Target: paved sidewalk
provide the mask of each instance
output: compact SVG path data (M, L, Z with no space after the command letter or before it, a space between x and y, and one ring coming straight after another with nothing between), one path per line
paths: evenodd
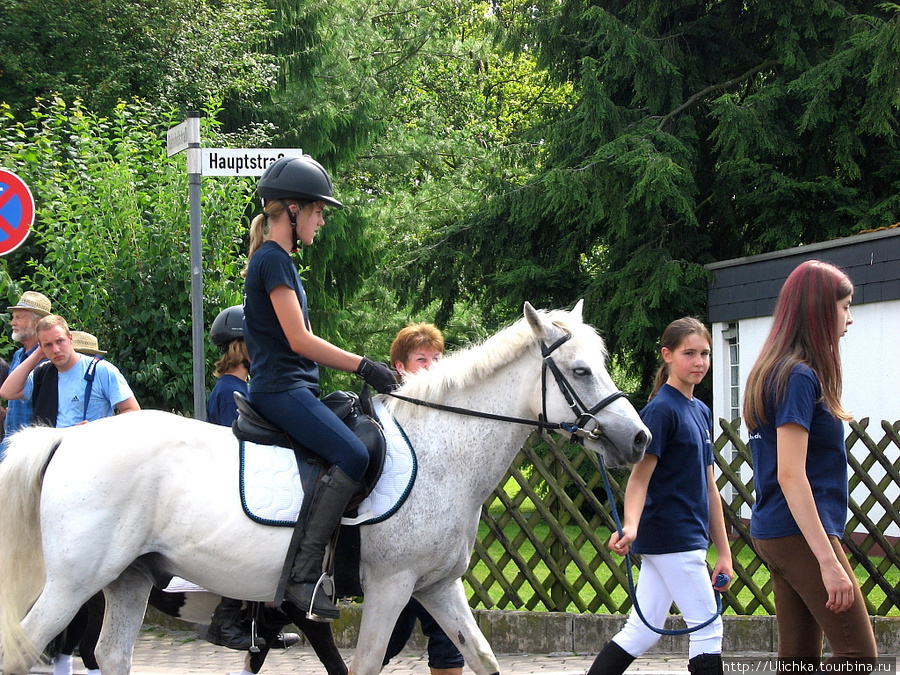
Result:
M132 675L222 675L241 672L243 664L243 654L214 645L196 638L196 632L178 631L163 629L143 629L135 645ZM592 663L595 654L558 653L546 655L498 655L501 675L583 675ZM322 675L324 670L311 648L298 646L285 650L271 650L259 675ZM627 671L646 675L668 673L687 673L686 655L657 655L639 658ZM388 675L428 675L427 656L404 651L381 671ZM45 675L52 672L52 666L43 665L32 669L32 673ZM87 673L77 656L75 662L75 675ZM348 663L352 660L353 649L342 649L342 654ZM473 672L466 666L464 675Z

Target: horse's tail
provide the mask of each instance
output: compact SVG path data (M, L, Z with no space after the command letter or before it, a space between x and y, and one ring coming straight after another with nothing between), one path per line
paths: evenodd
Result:
M40 653L25 634L21 622L28 610L40 594L45 582L45 570L41 536L40 505L42 483L47 464L61 442L61 431L54 428L37 427L20 430L12 438L4 460L0 464L0 651L5 662L37 659Z

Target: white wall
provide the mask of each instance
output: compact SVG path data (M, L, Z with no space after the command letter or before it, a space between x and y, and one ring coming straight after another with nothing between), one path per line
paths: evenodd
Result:
M900 421L900 300L851 306L854 322L841 342L843 374L843 405L858 420L869 417L868 434L877 441L883 437L881 420ZM729 373L727 344L721 335L728 324L717 323L712 326L713 346L712 370L714 398L713 413L716 426L720 417L728 418ZM740 373L741 392L743 393L748 373L758 355L771 324L771 317L740 320L739 325ZM861 462L867 451L860 442L853 447L854 454ZM898 486L892 485L884 494L891 502L897 499ZM870 474L877 482L885 473L877 465ZM883 513L877 506L870 511L870 516L876 521ZM866 488L854 492L853 497L859 501L866 497ZM885 533L891 536L900 536L899 529L892 525ZM741 437L747 441L747 430L742 425ZM845 434L851 430L845 424ZM742 478L749 480L749 472Z

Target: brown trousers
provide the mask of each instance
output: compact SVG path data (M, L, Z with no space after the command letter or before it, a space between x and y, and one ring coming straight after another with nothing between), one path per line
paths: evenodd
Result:
M773 539L753 540L754 547L769 569L774 591L779 639L778 657L804 660L821 658L824 634L834 655L831 660L874 658L877 652L873 630L859 586L838 538L829 536L833 549L854 585L855 600L851 608L839 614L826 609L827 594L819 570L819 565L802 534Z

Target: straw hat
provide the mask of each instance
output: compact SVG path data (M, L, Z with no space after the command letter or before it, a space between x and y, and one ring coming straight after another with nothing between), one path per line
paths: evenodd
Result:
M41 293L30 291L25 291L22 295L16 305L7 307L7 310L23 309L31 311L42 317L48 316L51 312L51 303L49 299Z
M84 331L72 330L71 334L74 348L77 352L88 355L103 355L108 352L100 350L97 338L93 335Z

